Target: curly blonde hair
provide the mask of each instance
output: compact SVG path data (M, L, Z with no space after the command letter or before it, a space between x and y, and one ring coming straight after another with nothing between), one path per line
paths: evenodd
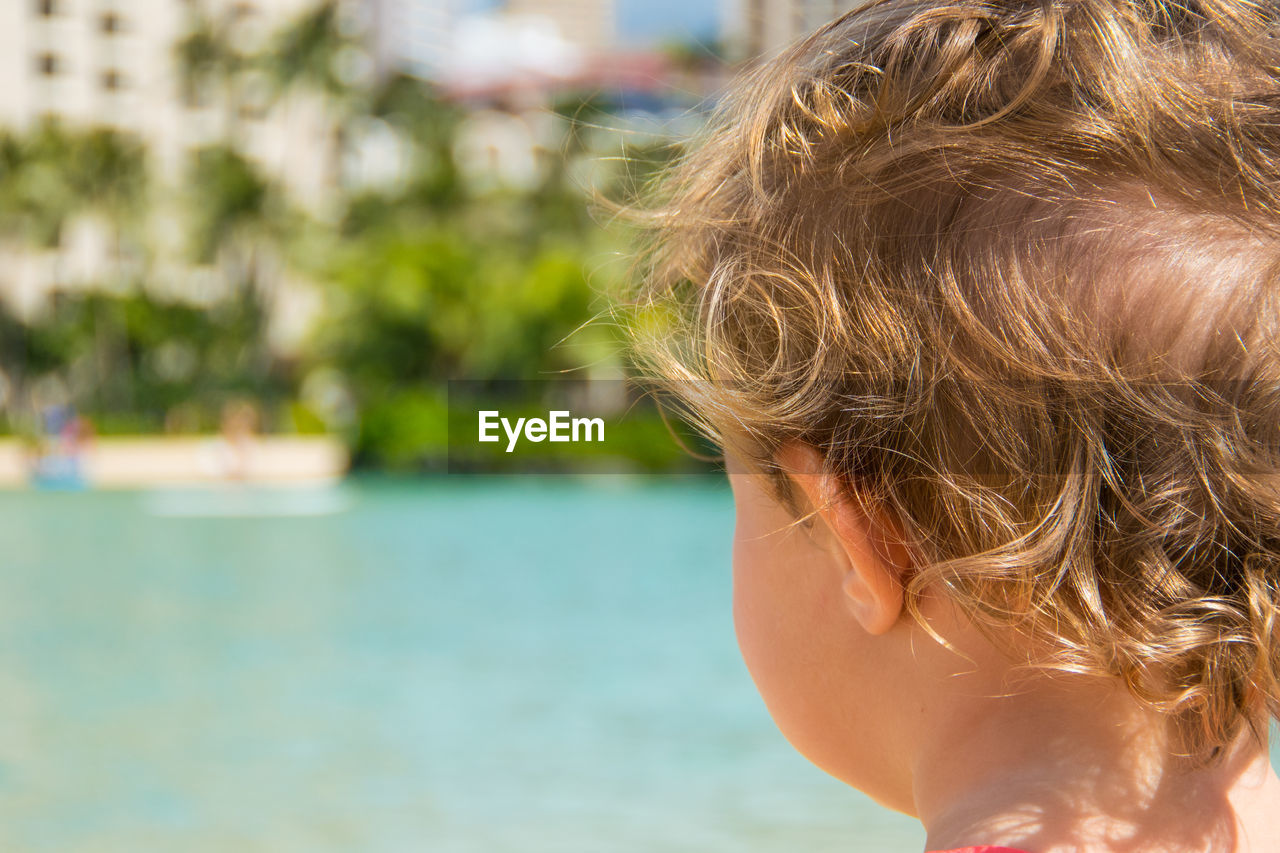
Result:
M1120 677L1136 698L1173 718L1189 752L1210 758L1249 725L1260 735L1280 707L1280 408L1280 38L1276 3L1223 0L877 0L846 15L737 80L704 133L662 181L645 213L652 237L641 277L645 291L631 325L641 362L710 434L767 471L784 441L819 448L831 470L896 514L919 563L907 586L908 606L918 619L921 590L938 583L982 626L1014 626L1036 640L1036 665Z

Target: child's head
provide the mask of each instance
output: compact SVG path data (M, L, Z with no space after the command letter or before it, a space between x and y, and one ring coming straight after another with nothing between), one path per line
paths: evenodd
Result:
M737 615L745 655L783 729L812 757L852 781L895 744L866 744L847 769L810 732L915 713L920 691L884 670L903 661L870 660L877 638L898 630L939 631L952 611L1001 650L1002 660L1109 684L1167 720L1183 750L1207 760L1251 726L1261 730L1280 707L1280 99L1280 53L1271 7L1227 0L959 0L941 3L884 0L845 16L738 82L707 131L666 184L647 281L653 308L639 325L646 362L726 448L734 467L763 475L738 485ZM822 533L772 534L812 510ZM981 647L965 652L982 667Z

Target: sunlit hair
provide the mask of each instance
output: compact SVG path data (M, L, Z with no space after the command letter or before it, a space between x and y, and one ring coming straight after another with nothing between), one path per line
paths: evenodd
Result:
M663 180L646 214L652 237L632 329L640 361L716 439L767 471L780 444L792 440L813 445L851 489L895 512L919 561L906 592L916 618L922 590L940 585L982 626L1020 628L1039 665L1119 677L1139 700L1170 715L1188 752L1209 759L1248 725L1261 733L1280 703L1280 335L1276 284L1280 254L1280 54L1273 5L1223 1L1089 0L915 2L885 0L848 14L737 80L705 133Z

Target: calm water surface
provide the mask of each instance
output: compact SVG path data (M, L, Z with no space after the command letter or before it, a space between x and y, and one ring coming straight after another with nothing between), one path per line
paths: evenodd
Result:
M920 851L924 836L912 821L882 810L793 755L765 712L737 655L729 610L730 497L723 485L697 480L658 483L459 479L422 483L358 482L341 487L342 511L310 517L221 517L240 505L172 494L12 494L0 496L4 562L0 575L0 849L24 851L690 851Z

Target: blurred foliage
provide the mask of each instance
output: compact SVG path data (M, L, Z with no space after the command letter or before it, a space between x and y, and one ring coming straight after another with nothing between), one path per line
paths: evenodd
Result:
M285 91L300 86L311 88L334 98L342 98L349 92L341 60L350 43L340 27L337 4L334 0L324 0L277 33L270 51L268 67L278 90Z
M141 213L148 182L145 151L136 139L105 128L75 133L66 131L56 120L44 121L26 136L0 135L0 240L45 248L59 246L65 226L75 213L93 211L120 225L133 225Z
M113 260L91 286L62 287L33 311L0 305L0 406L11 428L35 423L42 404L71 402L104 432L213 430L227 401L253 399L271 430L338 433L349 439L357 464L402 470L438 467L447 442L447 381L458 378L503 382L561 375L615 377L622 368L618 335L598 317L607 313L605 296L625 271L622 233L597 222L596 196L626 194L645 184L675 151L657 139L629 140L621 152L610 128L619 105L599 98L566 98L535 120L507 112L503 120L528 131L533 159L518 181L480 171L458 154L479 113L445 98L423 81L395 75L375 86L364 82L334 2L321 2L266 40L267 50L250 56L237 46L233 19L207 17L194 5L189 32L174 49L188 103L221 111L220 135L190 157L177 198L152 179L149 155L138 140L114 131L69 129L49 121L22 134L0 133L0 251L48 258L60 270L68 228L84 216L108 221ZM287 109L289 97L318 97L328 104L339 197L337 215L306 215L243 144L242 104L251 74L271 81L271 109ZM309 336L283 352L271 339L277 286L286 277L307 282L321 304ZM344 161L372 131L393 139L405 162L392 181L346 180ZM155 246L158 220L176 222L182 262L218 284L194 296L166 291L166 250ZM675 444L658 440L654 420L635 429L645 467L665 467L682 458Z
M6 344L1 352L10 380L56 378L78 406L114 428L106 431L157 432L168 428L170 418L181 418L186 429L215 429L224 402L247 397L260 401L269 410L284 404L290 392L289 378L268 362L245 363L251 352L240 343L260 336L264 319L260 308L245 297L220 302L214 309L158 300L139 293L121 295L95 292L56 295L39 323L23 324L6 314L0 316Z

